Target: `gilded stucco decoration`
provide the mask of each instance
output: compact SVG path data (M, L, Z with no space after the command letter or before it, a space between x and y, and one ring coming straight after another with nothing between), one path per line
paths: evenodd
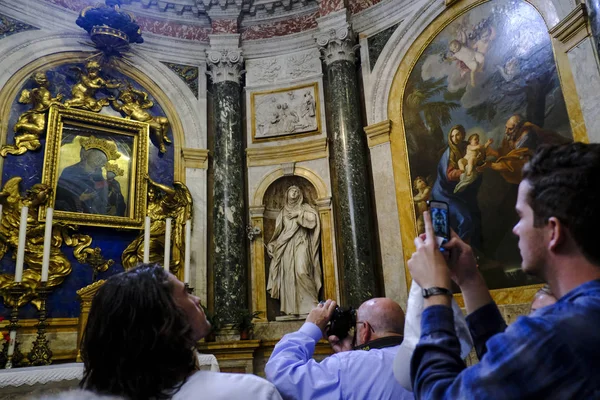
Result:
M185 184L178 182L174 182L172 187L155 182L147 176L148 183L148 192L147 199L148 203L147 214L151 218L150 233L150 262L163 263L162 257L164 253L166 224L166 218L172 218L171 245L171 256L170 269L173 273L177 273L184 262L185 226L186 221L192 218L193 204L192 196ZM124 251L122 257L122 265L126 270L134 267L143 261L144 234L142 232Z
M14 307L14 300L20 306L30 301L39 308L36 291L40 287L45 223L37 218L40 208L46 205L51 196L52 190L50 186L45 184L36 184L22 196L19 187L22 178L14 177L7 181L0 193L0 201L3 206L2 218L0 228L0 260L11 250L14 256L17 252L21 209L24 205L29 207L28 221L25 248L24 263L27 267L23 272L22 284L25 289L24 295L17 300L8 296L6 290L14 285L14 273L0 273L0 293L4 298L5 306ZM77 226L61 224L53 224L50 254L49 276L46 288L51 289L59 286L72 271L71 264L61 249L62 244L74 248L74 256L81 264L90 264L96 262L93 266L95 270L104 271L111 265L113 260L103 260L100 248L90 248L92 240L89 236L75 233ZM95 255L96 259L89 258L90 253ZM103 263L97 263L98 259L102 259Z
M38 28L22 22L2 14L0 14L0 39L5 38L14 34L30 30L37 30Z
M133 120L148 123L150 127L150 132L161 153L167 152L166 144L172 143L168 136L169 126L169 122L167 118L162 116L154 116L147 110L154 106L154 102L149 99L148 93L134 88L129 84L126 89L121 91L117 99L111 101L111 105L115 110L120 112L124 116Z
M172 71L178 75L182 80L190 89L194 94L195 97L198 97L199 90L198 87L198 83L199 71L198 67L194 66L187 65L168 62L161 62L165 65Z
M45 72L39 71L32 75L31 79L35 82L37 86L31 90L26 89L22 90L18 102L22 104L32 104L31 109L21 114L13 129L16 134L13 145L4 145L0 150L0 154L5 158L8 154L19 155L23 154L29 150L37 150L41 147L40 138L45 132L47 113L51 105L61 106L62 93L53 98L49 88L49 81Z

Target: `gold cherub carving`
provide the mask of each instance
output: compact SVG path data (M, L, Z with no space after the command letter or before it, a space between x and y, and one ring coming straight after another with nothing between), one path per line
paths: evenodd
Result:
M113 108L121 113L126 117L136 121L145 122L149 124L151 134L158 145L160 153L166 153L166 143L170 145L171 141L168 137L169 123L168 118L161 116L153 116L147 110L154 106L154 102L149 99L148 93L135 89L129 84L127 89L120 92L118 100L112 100L111 104Z
M101 111L101 109L109 104L109 98L95 99L96 91L100 89L113 89L121 87L121 83L114 81L107 81L100 76L101 69L100 64L96 61L90 61L85 65L86 73L77 67L73 68L79 73L79 82L74 85L71 90L72 98L64 102L66 107L77 108L83 109L95 112Z
M23 154L29 150L37 150L41 146L39 137L45 133L46 123L46 114L48 109L53 105L61 106L62 94L58 94L54 99L48 87L49 83L46 73L40 71L33 74L31 78L35 81L38 87L30 90L26 89L22 90L18 101L22 104L32 104L31 109L22 113L14 127L14 132L17 134L14 139L15 143L12 145L5 145L0 150L0 154L5 158L8 154L19 155Z

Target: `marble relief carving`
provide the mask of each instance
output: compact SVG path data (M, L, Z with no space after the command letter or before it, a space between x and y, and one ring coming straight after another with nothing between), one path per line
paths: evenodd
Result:
M264 84L270 84L282 81L289 81L317 75L322 73L321 62L318 55L315 50L311 50L289 55L276 57L259 60L246 60L247 76L247 84L252 86Z
M254 140L265 139L307 133L316 133L320 130L318 106L318 89L317 83L298 87L259 93L253 93L251 98L252 118L252 134Z

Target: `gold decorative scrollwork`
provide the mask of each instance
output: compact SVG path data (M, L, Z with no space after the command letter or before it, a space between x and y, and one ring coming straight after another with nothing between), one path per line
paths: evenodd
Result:
M21 196L19 188L22 177L14 177L8 180L0 192L0 202L3 206L2 219L0 225L0 260L11 249L15 259L18 246L18 238L21 208L26 205L29 209L24 258L24 262L28 267L23 272L22 283L26 293L17 300L8 296L6 290L14 285L14 275L9 273L0 273L0 294L4 299L5 306L14 307L16 300L19 307L31 301L38 309L40 305L36 291L41 286L41 276L45 223L38 221L37 217L40 207L44 206L50 196L51 188L45 184L36 184L26 192L25 196ZM104 271L114 262L103 260L99 248L93 249L89 247L92 241L91 237L77 233L71 234L78 227L71 225L53 224L50 254L49 276L46 288L51 289L62 284L64 280L72 271L71 264L61 249L62 244L75 248L74 253L76 259L83 264L89 264L97 271Z
M115 110L121 112L125 117L137 121L149 123L151 133L158 146L161 153L166 153L166 147L165 143L170 144L172 140L168 139L169 122L167 118L162 116L152 116L147 110L154 106L154 102L149 99L148 93L135 89L130 84L126 89L120 92L117 100L112 100L111 105Z
M17 134L14 139L15 143L12 145L4 145L0 150L0 154L5 158L8 154L19 155L23 154L29 150L36 150L41 146L39 137L45 133L46 125L46 115L49 108L53 105L61 106L62 94L58 94L54 99L48 87L49 83L45 72L36 72L31 77L36 83L39 86L31 90L26 89L22 90L18 102L24 104L32 104L31 109L21 114L17 122L14 127L14 132Z
M150 262L162 264L163 260L166 221L169 216L173 220L171 262L170 269L173 273L177 273L183 263L184 257L185 222L192 218L193 199L186 185L180 182L173 182L173 188L153 181L148 176L148 215L151 219L150 232ZM143 232L124 250L122 257L122 265L126 270L134 267L143 260L144 237Z

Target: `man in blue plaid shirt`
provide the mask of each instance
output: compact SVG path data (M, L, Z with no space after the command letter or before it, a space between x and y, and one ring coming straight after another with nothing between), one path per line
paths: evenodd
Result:
M430 216L424 215L426 234L415 239L416 250L407 264L413 278L424 290L424 307L421 337L411 360L411 376L416 399L600 399L600 183L600 144L572 144L540 148L523 170L523 180L519 187L516 209L520 219L512 231L518 236L523 271L547 282L558 300L556 304L542 308L527 317L521 317L507 328L478 270L471 248L455 234L445 247L450 251L449 259L445 259L436 244ZM460 346L455 331L449 293L452 279L461 287L468 314L467 321L481 362L467 369L460 357Z

